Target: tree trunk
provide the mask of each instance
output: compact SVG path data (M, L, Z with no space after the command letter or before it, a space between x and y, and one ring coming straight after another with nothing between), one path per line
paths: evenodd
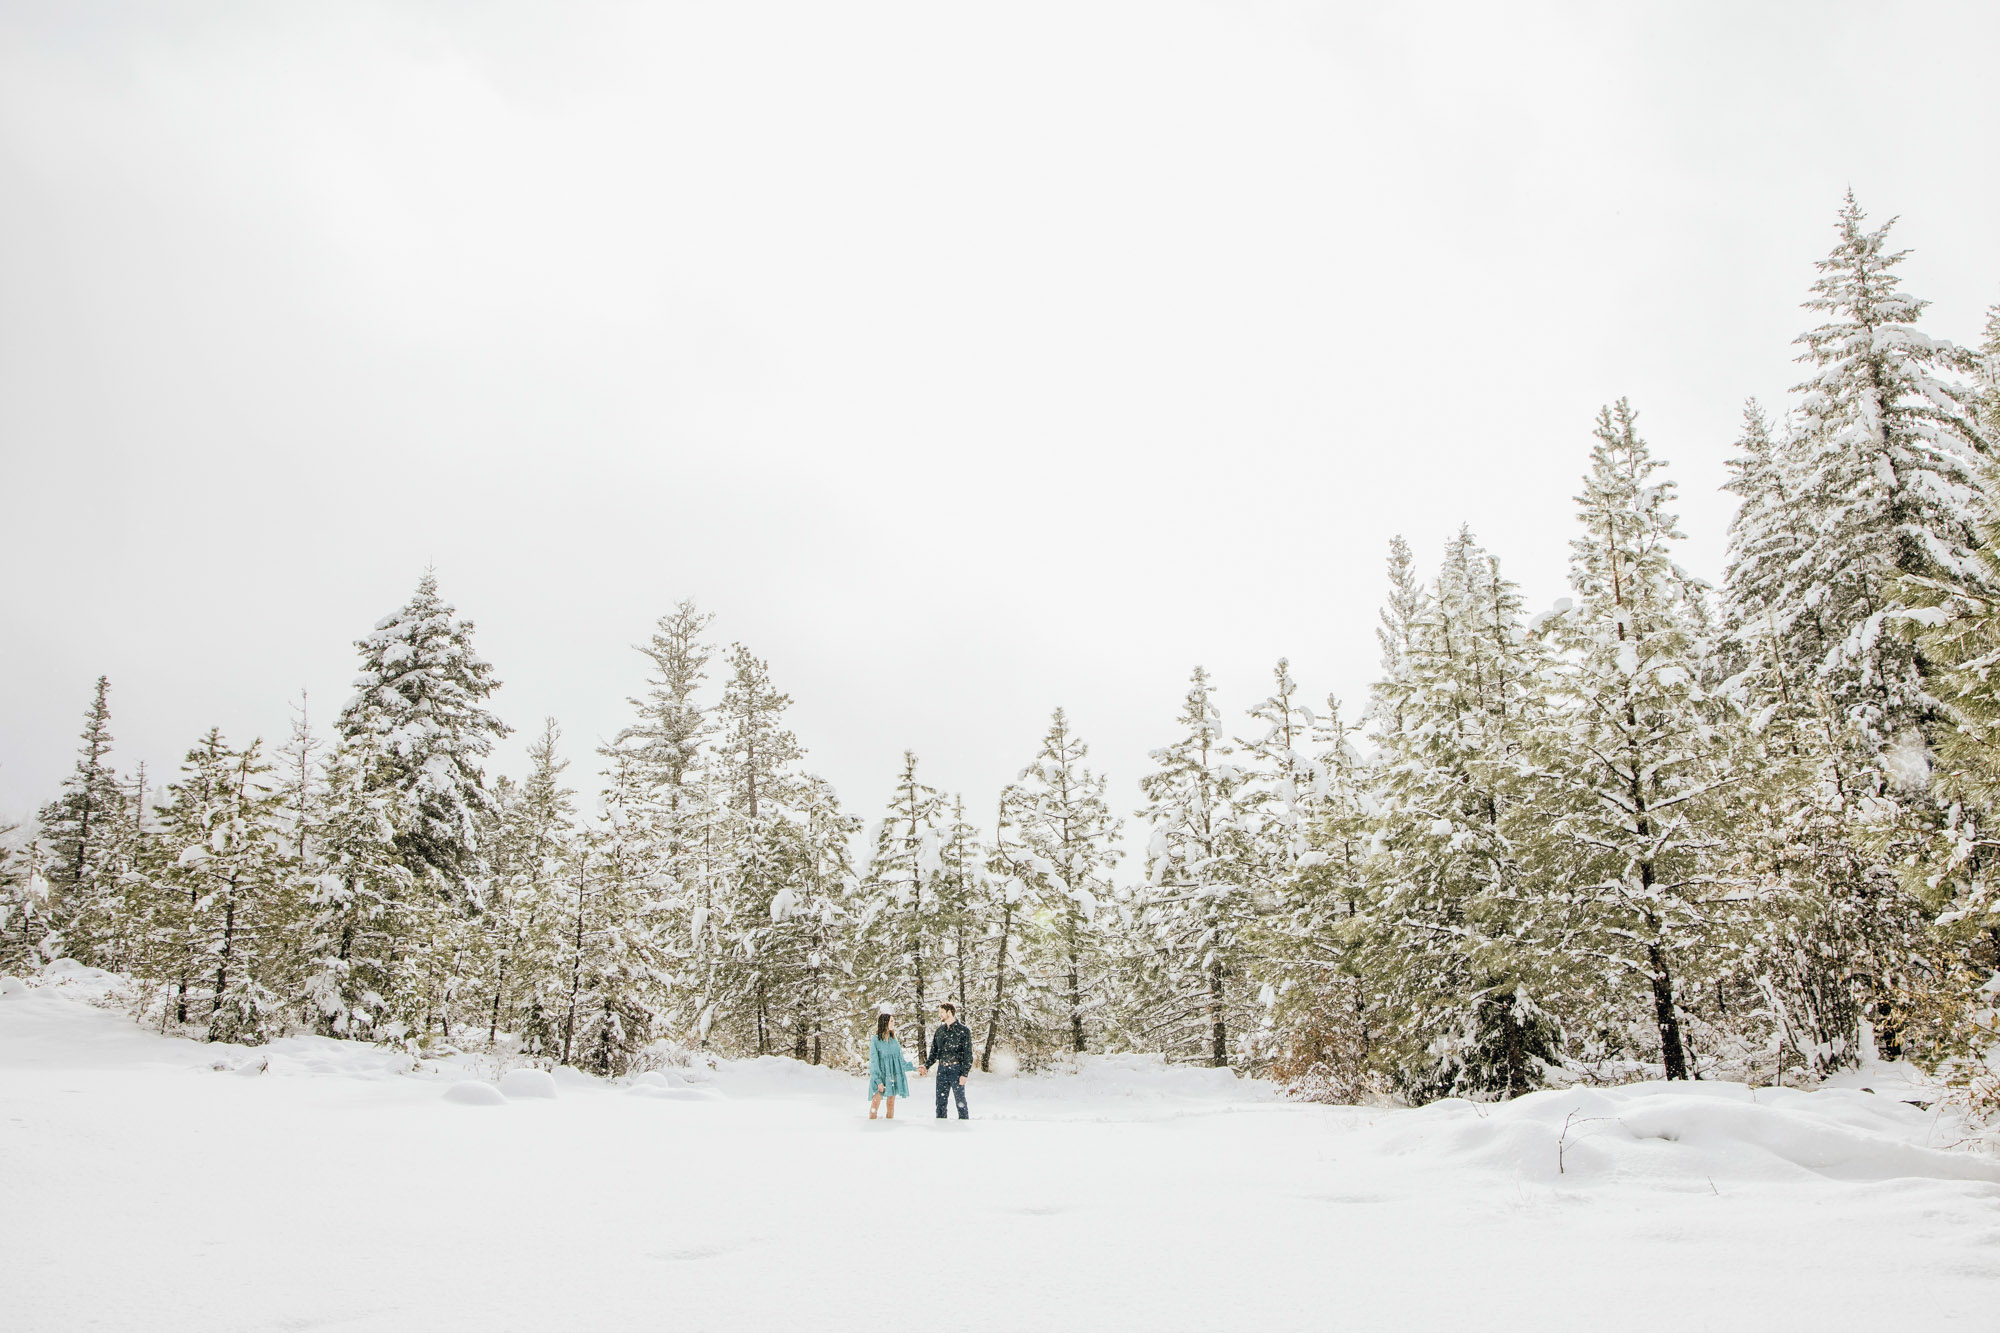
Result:
M1211 1064L1216 1067L1226 1067L1228 1063L1227 1032L1223 1004L1223 969L1220 954L1212 954L1209 967L1209 1005L1211 1021L1212 1055Z
M1081 1010L1080 967L1077 936L1076 908L1073 902L1070 909L1070 923L1067 980L1073 1053L1082 1054L1085 1049L1085 1037Z
M1002 930L998 946L995 968L994 1002L989 1017L988 1030L980 1058L981 1073L990 1072L990 1061L997 1037L997 1029L1004 996L1008 939L1011 929L1012 904L1008 903L1003 906Z
M1663 953L1657 943L1648 943L1648 956L1665 1076L1667 1080L1686 1080L1689 1075L1682 1038L1680 1021L1674 999L1672 978Z
M920 938L913 952L913 970L916 989L916 1016L918 1047L921 1061L927 1051L926 1024L926 982Z
M758 1052L760 1056L770 1054L768 1007L765 978L760 970L757 981L755 1014L758 1042Z
M497 1026L500 1013L506 977L508 954L503 953L497 970L495 990L492 1001L489 1023L489 1049L495 1045L497 1040Z
M225 923L224 938L218 967L215 990L211 1008L210 1042L217 1039L216 1024L226 988L227 971L233 948L235 901L232 893L225 906Z
M570 1064L578 998L580 990L581 959L584 929L583 886L578 884L578 900L570 990L564 1024L563 1046L561 1062L564 1066Z

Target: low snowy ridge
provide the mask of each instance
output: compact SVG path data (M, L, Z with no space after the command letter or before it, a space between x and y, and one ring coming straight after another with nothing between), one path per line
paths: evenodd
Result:
M1895 1098L1854 1089L1830 1088L1812 1092L1721 1083L1653 1083L1604 1090L1543 1092L1492 1106L1450 1100L1399 1114L1381 1124L1376 1139L1385 1154L1419 1157L1451 1173L1477 1171L1576 1188L1609 1183L1711 1189L1715 1181L1780 1183L1813 1176L1851 1182L1912 1178L2000 1183L2000 1159L1942 1147L1956 1138L1956 1122Z

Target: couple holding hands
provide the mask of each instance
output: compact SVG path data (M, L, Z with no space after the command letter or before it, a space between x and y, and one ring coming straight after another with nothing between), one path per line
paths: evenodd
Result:
M972 1061L972 1039L968 1028L958 1018L955 1003L944 1001L937 1012L939 1020L922 1073L936 1066L936 1118L946 1118L948 1098L955 1094L959 1120L968 1119L966 1083ZM869 1066L869 1119L875 1119L881 1102L887 1097L887 1118L894 1118L896 1097L909 1095L906 1074L912 1069L895 1034L894 1015L885 1009L878 1017L876 1034L871 1042Z

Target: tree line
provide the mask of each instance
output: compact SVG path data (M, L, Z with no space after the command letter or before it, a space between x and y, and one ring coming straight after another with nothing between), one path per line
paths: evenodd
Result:
M486 758L508 729L487 706L498 682L432 577L361 641L357 692L321 736L303 710L278 749L203 735L164 788L113 771L107 682L98 680L74 773L0 865L0 967L71 958L143 981L147 1021L209 1039L254 1042L297 1030L435 1048L493 1047L618 1075L657 1043L845 1063L878 1003L917 1017L948 996L975 1018L981 1064L1127 1049L1275 1073L1305 1097L1507 1097L1555 1082L1652 1077L1811 1081L1857 1061L1865 1043L1926 1062L1994 1104L2000 938L1992 826L2000 789L2000 509L2000 305L1973 351L1920 330L1925 303L1900 291L1898 252L1849 195L1805 305L1815 324L1797 340L1806 375L1778 417L1750 402L1731 459L1730 561L1714 586L1676 564L1676 487L1622 399L1596 418L1577 503L1568 595L1537 615L1469 529L1453 535L1428 579L1401 538L1390 550L1378 679L1358 716L1307 696L1281 660L1267 698L1231 719L1200 668L1139 787L1131 875L1119 877L1122 816L1060 708L1017 778L983 809L929 785L910 753L870 834L811 771L765 660L709 639L710 615L685 601L657 621L627 725L598 751L606 783L599 810L580 812L556 722L535 733L524 775L490 775Z

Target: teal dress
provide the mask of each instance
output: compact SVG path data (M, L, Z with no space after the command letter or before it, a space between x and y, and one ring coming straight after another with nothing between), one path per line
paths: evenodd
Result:
M870 1099L883 1092L890 1097L905 1097L909 1095L906 1073L915 1067L908 1062L900 1042L892 1038L871 1038L868 1088Z

